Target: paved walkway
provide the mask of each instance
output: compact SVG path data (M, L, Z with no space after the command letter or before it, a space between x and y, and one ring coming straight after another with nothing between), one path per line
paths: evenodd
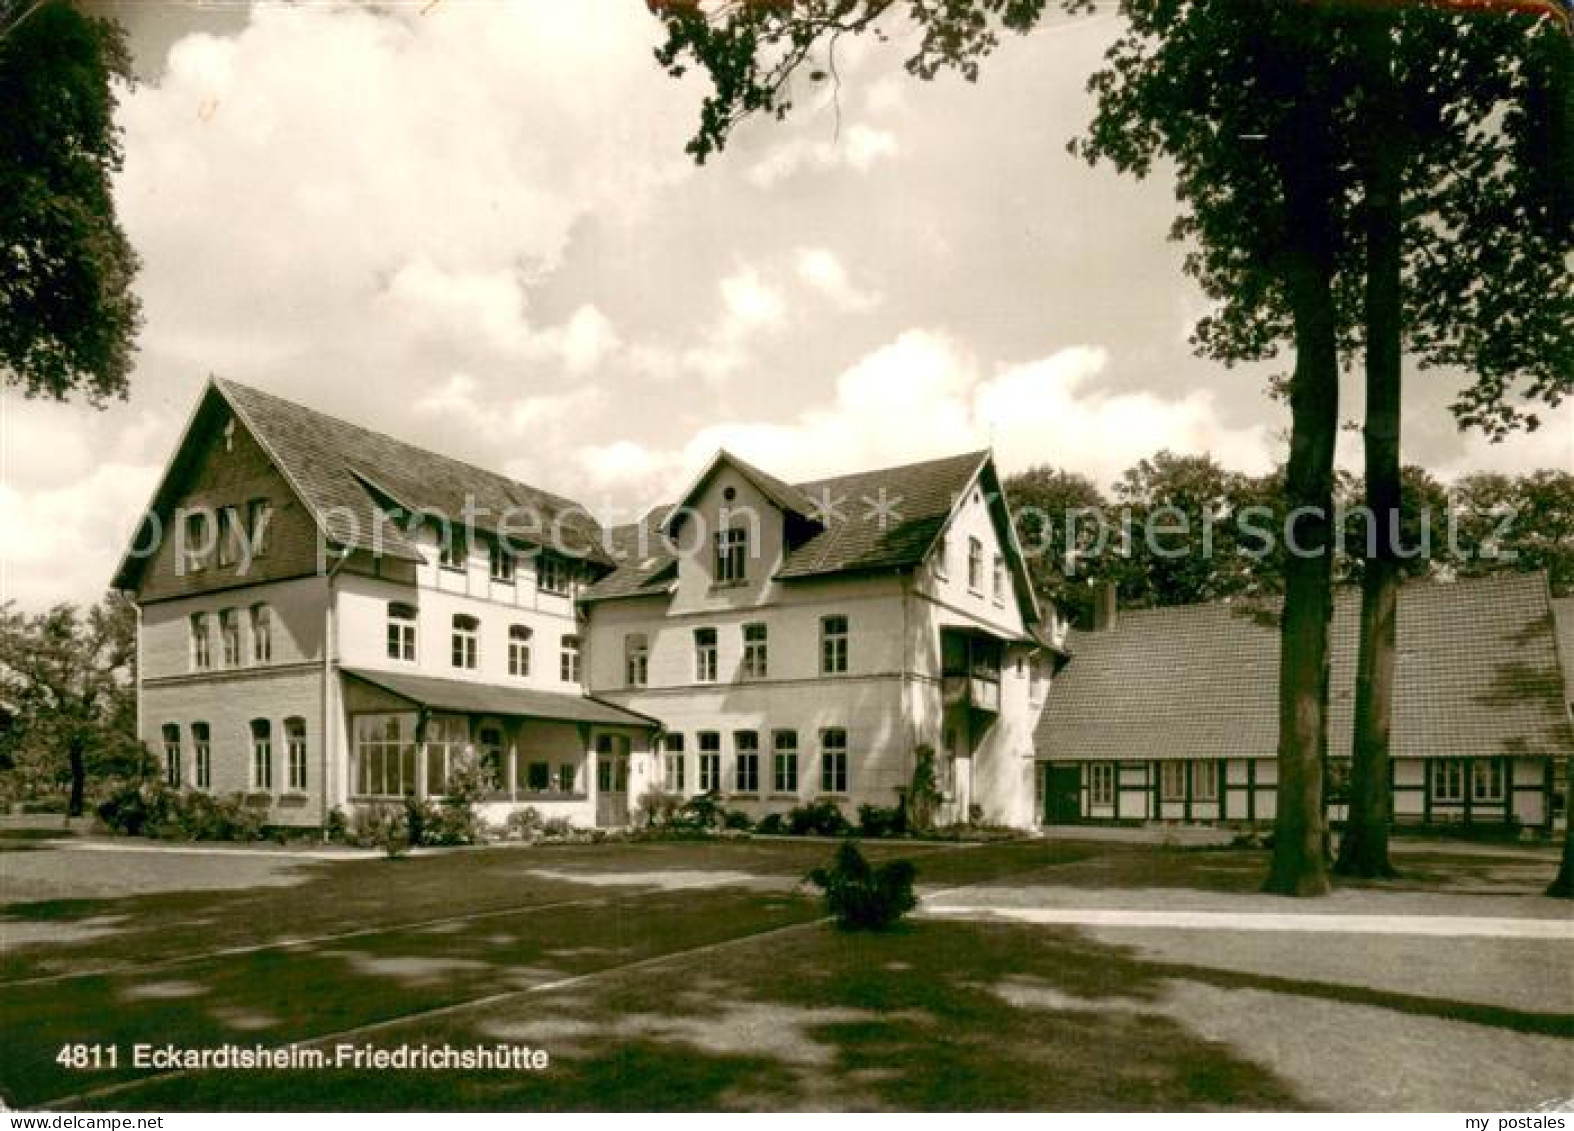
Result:
M925 904L916 912L920 917L979 920L1002 920L1042 925L1206 930L1403 935L1457 938L1469 937L1543 939L1574 941L1574 920L1556 919L1459 916L1180 911L1154 911L1102 908L1050 907L1006 907L968 904Z

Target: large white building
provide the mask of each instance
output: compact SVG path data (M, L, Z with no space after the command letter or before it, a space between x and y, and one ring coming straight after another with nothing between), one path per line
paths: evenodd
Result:
M174 784L222 793L249 792L277 825L321 826L332 809L407 795L441 796L455 767L472 759L490 780L489 819L526 805L580 824L623 825L652 785L687 794L711 791L756 814L826 797L845 807L896 804L922 746L933 747L947 815L1029 826L1036 821L1033 734L1058 653L1028 583L991 456L982 452L793 487L722 452L673 506L652 512L643 526L604 530L573 502L231 382L214 380L204 391L115 581L139 606L139 728Z

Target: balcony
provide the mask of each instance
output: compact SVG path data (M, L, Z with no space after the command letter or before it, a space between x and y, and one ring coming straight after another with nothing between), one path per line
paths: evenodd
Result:
M1000 710L1000 666L1002 646L998 639L975 631L941 628L942 698L946 707L961 706L991 714L998 714Z

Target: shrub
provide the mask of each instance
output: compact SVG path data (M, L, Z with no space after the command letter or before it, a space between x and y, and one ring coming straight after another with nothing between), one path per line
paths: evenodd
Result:
M408 851L412 844L406 808L396 803L378 802L365 805L357 808L351 821L349 840L358 846L382 848L389 857L396 857Z
M99 806L97 812L100 820L113 832L129 836L151 835L151 827L163 821L168 802L169 790L157 783L129 783L112 792Z
M573 836L575 830L567 817L554 817L542 821L540 828L541 836L545 839L566 839Z
M932 828L941 799L936 776L936 753L931 745L925 743L917 746L914 752L914 770L909 789L905 792L902 803L904 827L923 832Z
M909 860L898 860L876 867L870 865L853 841L847 840L840 845L830 866L815 869L809 873L808 880L823 891L827 910L834 917L839 928L845 931L887 929L918 904L914 888L916 868Z
M533 841L540 835L543 821L540 812L533 807L528 806L509 813L505 821L504 830L506 836L526 841Z
M342 808L335 806L329 811L323 830L325 839L333 843L345 843L349 838L349 823L345 813Z
M901 836L907 831L907 815L901 807L884 808L870 804L863 804L858 810L860 832L864 837L875 838Z
M764 816L758 823L756 827L756 832L767 835L780 835L785 832L785 822L783 814L775 811Z
M220 797L199 791L176 791L160 783L126 784L113 791L98 807L98 816L111 831L124 835L174 840L220 840L247 841L261 839L267 807L252 804L247 796L238 793Z
M794 807L785 817L789 830L793 835L843 836L850 831L851 826L834 801L821 799L804 806Z
M724 819L724 810L719 797L712 792L694 796L685 802L672 820L672 824L682 828L702 830L712 830L722 826Z
M639 798L637 805L640 822L647 828L662 828L672 824L684 808L684 799L681 794L666 791L657 785L652 785Z

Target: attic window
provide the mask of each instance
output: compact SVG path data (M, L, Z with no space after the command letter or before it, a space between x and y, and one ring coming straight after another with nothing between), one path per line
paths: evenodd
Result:
M735 487L729 485L723 489L723 499L728 502L734 501L736 497L736 491Z
M226 452L232 452L236 427L234 418L230 418L225 424L223 430L223 438L224 448Z

